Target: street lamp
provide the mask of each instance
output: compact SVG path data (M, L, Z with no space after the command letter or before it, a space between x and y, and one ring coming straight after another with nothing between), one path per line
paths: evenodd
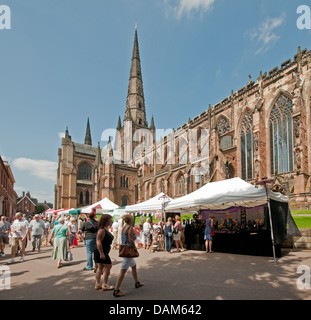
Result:
M195 176L195 182L198 190L200 184L201 178L201 176L199 172L198 171L196 172L194 178Z

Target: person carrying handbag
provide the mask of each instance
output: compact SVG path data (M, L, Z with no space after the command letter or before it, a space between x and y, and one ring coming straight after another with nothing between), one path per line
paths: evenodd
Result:
M132 269L132 275L135 282L135 289L145 285L138 280L138 279L136 262L133 257L123 257L121 268L113 294L113 296L118 297L123 296L126 294L120 291L120 287L127 271L130 266ZM122 229L121 238L122 236L122 244L120 247L120 254L122 257L122 250L127 249L123 246L127 246L137 252L135 255L137 256L138 253L135 244L136 236L132 227L133 223L133 216L129 215L125 215L122 219L125 221L125 225Z
M58 259L57 268L61 268L62 266L62 260L67 260L67 256L69 249L68 251L69 243L69 232L67 226L63 224L65 222L64 218L60 218L59 220L59 224L54 227L52 231L51 238L52 240L54 237L53 246L52 259L54 260Z

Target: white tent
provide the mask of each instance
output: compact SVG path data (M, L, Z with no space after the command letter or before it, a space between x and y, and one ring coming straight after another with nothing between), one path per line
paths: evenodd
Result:
M197 190L185 196L171 201L166 208L165 211L187 210L205 210L209 209L214 210L218 210L225 209L236 206L240 207L256 207L267 203L267 197L265 188L252 185L239 178L235 178L217 182L209 183ZM268 190L269 199L281 202L288 202L288 197Z
M82 208L81 213L91 213L93 209L101 209L104 211L114 210L115 209L119 207L119 206L114 203L107 198L105 198L91 205L84 208Z
M209 183L197 190L183 197L174 200L169 203L165 211L196 210L223 210L232 207L256 207L268 203L271 229L271 235L274 259L276 262L274 238L270 204L269 199L284 203L288 203L288 197L281 194L273 192L266 187L260 187L250 184L239 178L235 178L217 182Z
M165 203L174 200L163 193L161 193L156 196L152 198L141 203L136 204L134 205L126 206L125 209L126 212L150 212L159 211L163 209L162 206L165 201Z

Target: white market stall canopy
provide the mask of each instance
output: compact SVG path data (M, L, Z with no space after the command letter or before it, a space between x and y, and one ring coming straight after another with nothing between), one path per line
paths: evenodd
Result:
M168 202L174 200L163 193L161 193L156 196L152 198L141 203L136 204L134 205L126 206L125 209L126 212L152 212L162 210L162 205L165 200L166 204Z
M267 197L265 188L252 185L239 178L235 178L222 181L209 183L197 190L187 195L170 202L164 211L193 210L221 210L236 206L237 207L256 207L267 203ZM268 190L269 198L276 201L288 203L288 197Z
M104 211L108 211L113 210L118 208L119 206L114 203L107 198L105 198L100 201L93 204L84 208L82 208L81 213L91 213L93 209L101 209Z

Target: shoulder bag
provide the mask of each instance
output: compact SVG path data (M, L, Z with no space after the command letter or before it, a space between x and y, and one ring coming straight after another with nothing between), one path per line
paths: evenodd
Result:
M177 225L173 230L174 235L175 234L178 234L179 232L179 225Z
M139 251L138 253L136 246L134 249L132 246L128 246L126 243L125 245L121 244L119 248L119 257L130 258L140 257L139 256ZM125 233L126 235L128 232L129 226ZM129 243L128 238L127 236L127 243Z

